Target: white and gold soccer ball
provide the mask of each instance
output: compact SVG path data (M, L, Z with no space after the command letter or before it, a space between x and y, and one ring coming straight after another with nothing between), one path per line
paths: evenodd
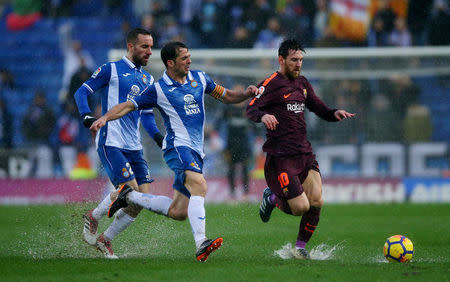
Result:
M414 247L412 241L408 238L402 235L395 235L390 237L389 237L384 245L384 255L386 259L390 262L408 262L412 259L414 252Z

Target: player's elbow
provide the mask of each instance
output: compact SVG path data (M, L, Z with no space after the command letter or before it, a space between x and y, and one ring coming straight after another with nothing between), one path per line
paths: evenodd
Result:
M126 101L128 102L124 102L115 106L112 110L118 117L119 118L129 113L130 112L135 110L135 105L130 101Z
M221 101L226 104L233 104L238 103L244 100L244 98L234 93L229 90L221 97Z

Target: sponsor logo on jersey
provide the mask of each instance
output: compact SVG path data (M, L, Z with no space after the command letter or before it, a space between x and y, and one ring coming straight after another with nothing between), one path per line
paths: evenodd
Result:
M298 113L303 112L305 108L305 104L303 103L300 104L296 102L294 103L290 103L286 104L287 108L287 111L293 111L294 113Z
M122 77L126 77L132 74L129 73L126 73L122 75L124 76Z
M257 96L259 99L260 94L261 96L265 90L265 88L266 87L262 86L260 87L259 87Z
M132 86L131 84L130 92L128 92L127 99L129 100L133 99L137 96L139 96L141 89L138 85L134 84Z
M140 87L137 85L132 85L130 91L127 96L127 98L128 100L132 99L140 94Z
M198 86L198 82L195 80L191 80L190 83L191 87L196 88Z
M178 87L173 87L167 91L172 92Z
M264 86L260 86L258 89L258 93L257 91L258 94L250 101L249 105L251 106L255 103L256 99L259 99L264 92L265 91L265 87Z
M189 115L200 114L200 108L198 104L195 100L194 96L190 94L186 94L184 97L184 99L185 103L184 108L186 115Z
M285 94L283 95L284 99L286 99L290 97L292 93L287 93L289 94Z
M198 170L200 170L200 168L196 162L194 162L196 161L192 162L191 161L190 166Z
M132 93L136 95L139 93L140 89L138 85L132 85L131 89L131 93Z
M101 71L101 67L99 67L92 75L91 77L94 78L98 77L97 76Z

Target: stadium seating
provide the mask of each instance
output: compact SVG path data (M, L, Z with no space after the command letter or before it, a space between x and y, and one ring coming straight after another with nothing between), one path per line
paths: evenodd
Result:
M82 41L83 45L92 55L97 65L106 62L108 50L113 47L116 34L120 31L121 17L93 15L99 11L105 12L105 8L102 4L98 7L92 7L93 3L102 3L94 0L90 5L85 5L89 0L78 1L74 9L74 14L83 16L56 19L50 18L45 18L37 22L34 26L27 30L16 32L8 31L3 21L0 25L0 31L2 38L0 45L0 67L9 70L15 78L17 89L11 92L0 93L5 98L11 109L15 118L15 131L18 132L22 113L27 108L36 89L42 89L48 95L48 99L55 111L59 111L58 98L63 72L63 57L59 46L58 29L64 23L69 22L73 23L73 37ZM450 140L450 116L448 108L449 103L448 89L441 85L438 78L423 77L413 79L420 87L422 91L421 101L431 110L433 126L433 141L445 141ZM337 167L343 170L350 169L345 167ZM17 140L21 140L20 133ZM307 65L314 62L306 62Z
M442 85L437 77L423 77L413 80L418 84L421 89L421 102L425 105L430 109L432 115L433 131L433 141L446 141L450 140L450 118L449 109L450 97L447 89Z
M0 44L0 67L8 70L13 74L16 84L16 89L3 91L0 97L4 97L14 117L14 144L19 147L24 141L21 131L21 121L24 113L30 104L37 89L43 90L48 96L48 101L53 101L50 104L55 112L60 111L59 103L55 103L58 99L58 94L61 87L61 81L63 74L63 63L64 59L59 45L58 30L59 26L68 21L72 22L74 27L73 37L80 40L94 58L96 65L107 61L107 52L113 46L113 42L116 32L120 30L120 19L103 17L72 17L68 18L52 19L48 18L40 20L30 29L18 32L8 31L4 25L0 25L0 33L4 35Z

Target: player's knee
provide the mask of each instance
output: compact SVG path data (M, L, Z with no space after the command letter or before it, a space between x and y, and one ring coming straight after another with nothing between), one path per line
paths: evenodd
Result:
M310 205L313 206L321 208L323 206L324 202L323 198L321 197L316 199L311 199L310 201Z
M191 179L193 185L200 187L202 188L200 189L206 189L206 181L204 177L196 177Z
M181 211L174 209L169 209L168 215L170 219L171 218L175 220L182 221L186 220L187 216L187 212Z
M290 207L291 209L292 214L295 216L300 216L307 212L309 210L310 206L311 205L307 202L304 202L297 204Z
M200 196L205 197L207 192L207 187L206 180L202 177L196 177L194 178L190 178L190 179L186 181L186 186L189 187L189 188L191 195L196 196Z
M187 208L183 208L182 206L178 205L175 204L170 207L168 213L168 217L173 219L176 220L181 221L185 220L188 216L187 212Z
M207 192L207 191L206 187L202 187L198 189L195 189L191 190L191 195L194 196L198 196L205 197Z

